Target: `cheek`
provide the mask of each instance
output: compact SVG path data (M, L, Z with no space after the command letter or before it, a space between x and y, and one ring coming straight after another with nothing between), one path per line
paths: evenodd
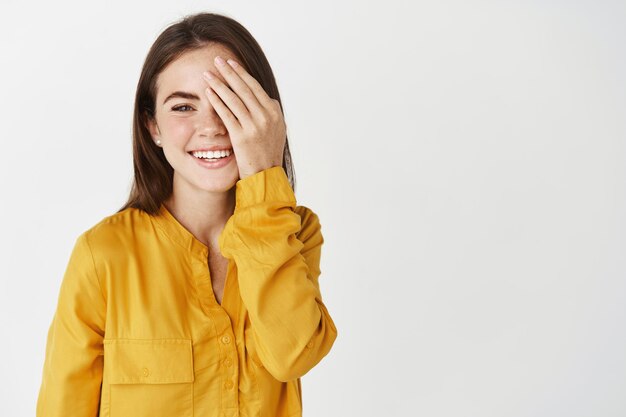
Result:
M194 128L194 124L191 118L177 118L173 117L165 120L165 123L163 124L164 130L165 135L174 139L177 138L184 138L188 136L193 132Z

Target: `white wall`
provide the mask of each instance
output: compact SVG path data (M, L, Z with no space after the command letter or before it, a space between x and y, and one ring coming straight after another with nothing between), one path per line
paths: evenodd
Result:
M618 1L365 1L267 2L220 1L26 2L4 0L0 6L0 134L1 238L0 323L4 342L0 344L0 416L33 416L42 370L46 335L71 247L79 233L120 208L128 193L132 171L130 126L135 85L147 50L160 31L183 15L203 10L229 14L247 27L262 45L275 71L283 100L295 162L298 200L319 213L325 238L320 281L324 299L340 333L331 353L302 380L305 416L494 416L626 416L626 139L626 19L626 4Z

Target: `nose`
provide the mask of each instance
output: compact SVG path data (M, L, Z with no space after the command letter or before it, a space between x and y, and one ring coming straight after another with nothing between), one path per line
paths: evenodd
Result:
M205 111L201 113L200 117L198 119L198 123L197 130L202 134L209 137L212 137L226 134L227 130L221 118L211 104L209 104Z

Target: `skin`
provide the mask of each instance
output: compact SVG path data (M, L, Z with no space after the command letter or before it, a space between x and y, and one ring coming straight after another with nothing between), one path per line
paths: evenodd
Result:
M147 122L153 141L160 140L165 157L174 169L173 191L171 197L163 203L184 227L205 244L219 253L217 240L227 221L234 212L235 202L235 186L237 181L273 166L282 166L283 151L286 138L286 126L279 102L269 97L259 83L239 63L219 65L215 59L219 57L236 61L233 53L221 44L214 43L197 50L187 52L168 65L158 76L154 119ZM220 169L209 169L202 167L187 151L217 144L234 150L235 157L230 163ZM197 99L173 97L164 104L164 99L177 90L196 94ZM205 72L212 74L212 79L206 78Z

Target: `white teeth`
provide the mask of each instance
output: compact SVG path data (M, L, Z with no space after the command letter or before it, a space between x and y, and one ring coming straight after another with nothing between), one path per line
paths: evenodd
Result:
M220 150L218 151L207 151L203 152L199 151L194 151L193 150L192 155L198 158L211 159L217 159L228 156L231 154L231 150Z

